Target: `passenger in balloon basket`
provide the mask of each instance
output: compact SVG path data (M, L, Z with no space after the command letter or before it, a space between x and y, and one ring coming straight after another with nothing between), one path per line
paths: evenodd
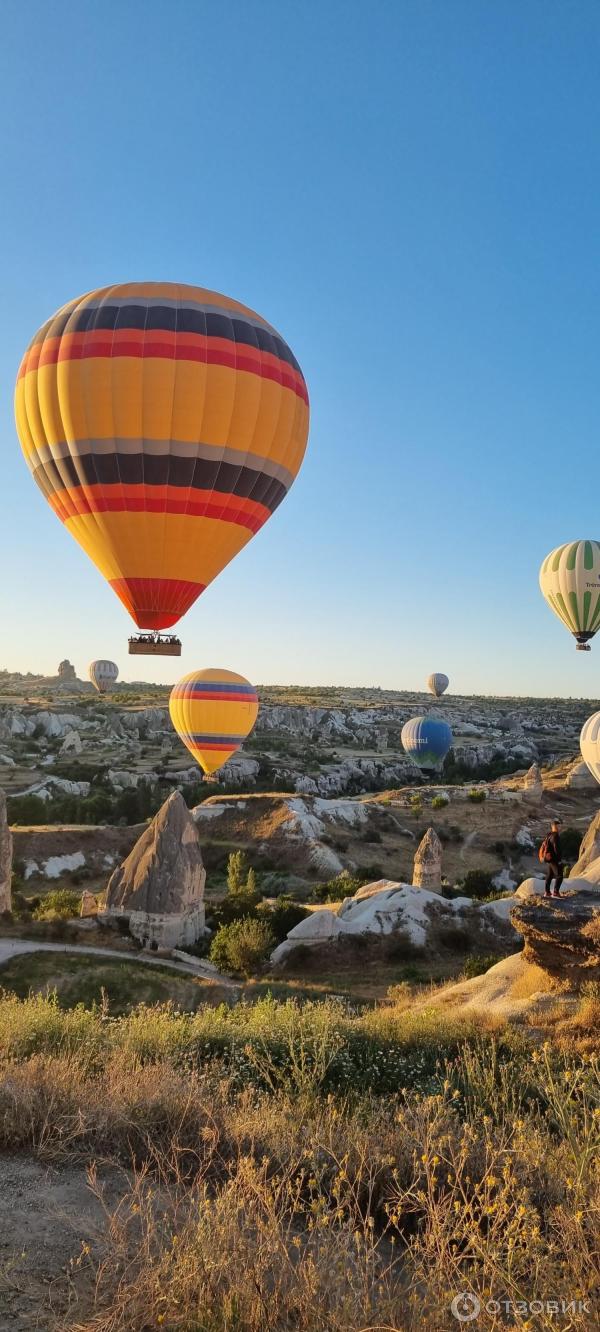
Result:
M540 856L546 864L545 889L545 897L557 897L561 896L560 888L563 881L563 873L564 867L562 856L559 831L560 825L560 820L553 820L551 830L545 839L540 850ZM554 880L554 890L551 885Z

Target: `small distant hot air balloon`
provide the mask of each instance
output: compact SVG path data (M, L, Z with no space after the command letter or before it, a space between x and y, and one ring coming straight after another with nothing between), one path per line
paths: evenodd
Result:
M600 712L596 712L585 722L580 734L580 748L583 759L596 781L600 783Z
M449 678L443 673L438 672L432 674L428 677L427 684L428 690L436 697L441 697L449 686Z
M541 591L551 608L575 638L577 650L590 651L588 644L600 627L600 542L593 540L580 540L562 545L551 552L542 563L539 578Z
M242 676L224 669L206 669L185 675L171 690L169 705L171 720L176 732L206 774L213 774L238 750L254 726L258 712L258 700L256 689Z
M99 659L91 662L88 668L88 674L91 681L98 692L102 694L106 693L115 683L119 675L118 667L114 662L104 659Z
M421 716L410 720L403 727L401 737L403 748L417 766L423 769L436 769L441 766L453 743L451 728L445 721L434 717Z
M174 626L201 593L262 527L286 495L300 468L307 443L309 415L307 387L297 360L284 340L264 318L237 301L205 288L169 283L131 283L101 288L69 302L39 329L22 359L14 397L17 430L28 467L50 506L109 583L139 628L156 632L130 641L140 650L161 650L156 631Z

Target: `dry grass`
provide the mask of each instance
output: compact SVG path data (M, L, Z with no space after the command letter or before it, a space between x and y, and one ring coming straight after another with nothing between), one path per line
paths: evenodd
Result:
M59 1325L67 1332L269 1332L443 1332L453 1326L449 1300L464 1290L513 1305L512 1325L550 1331L558 1322L545 1308L529 1323L522 1302L560 1299L589 1302L560 1321L560 1328L588 1332L595 1322L600 1270L600 1059L571 1045L563 1051L440 1017L434 1006L416 1014L401 1004L358 1016L332 1004L258 1004L253 1008L193 1015L147 1008L114 1022L103 1012L61 1011L46 1000L0 1002L0 1148L58 1161L121 1161L129 1183L118 1207L107 1206L99 1250L84 1244L77 1260L79 1302ZM326 1091L333 1067L353 1049L354 1081L345 1093ZM598 999L592 992L581 1001L575 1040L587 1039ZM374 1094L375 1069L384 1065L395 1072L395 1094ZM476 1328L498 1332L510 1319L483 1309ZM234 1028L241 1063L224 1057Z

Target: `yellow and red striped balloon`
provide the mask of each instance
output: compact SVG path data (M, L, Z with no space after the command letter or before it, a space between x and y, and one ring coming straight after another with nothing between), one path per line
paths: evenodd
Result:
M17 430L28 465L53 510L103 574L140 628L159 630L174 625L205 588L256 533L285 496L300 468L307 442L309 414L306 384L298 363L283 339L261 316L235 301L207 289L170 283L132 283L99 289L68 303L36 333L22 361L17 380L15 406Z
M208 669L187 674L171 690L169 705L171 720L176 732L206 774L213 774L238 750L254 726L258 712L258 700L256 689L242 676L224 669Z

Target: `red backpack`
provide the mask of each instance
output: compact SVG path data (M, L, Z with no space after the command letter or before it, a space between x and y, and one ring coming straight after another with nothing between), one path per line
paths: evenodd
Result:
M550 835L547 835L542 842L538 852L538 856L540 863L550 859L549 848Z

